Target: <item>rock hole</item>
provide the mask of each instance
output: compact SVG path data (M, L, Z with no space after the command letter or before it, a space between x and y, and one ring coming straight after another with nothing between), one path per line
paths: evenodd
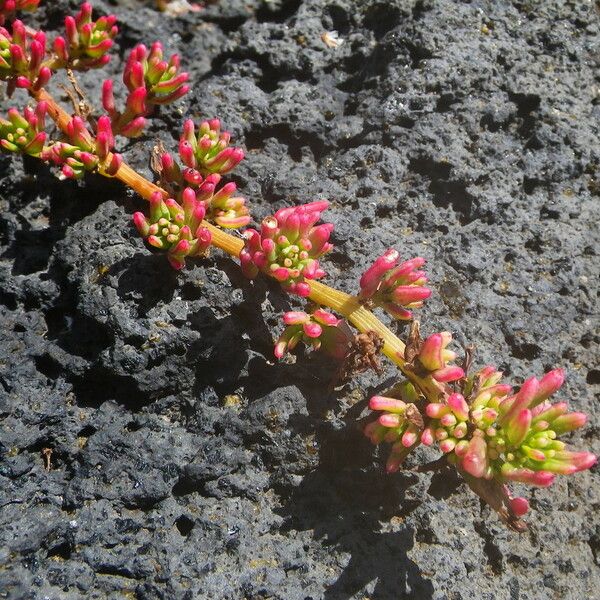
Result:
M61 558L64 560L70 559L72 550L71 545L67 541L63 541L57 545L52 547L48 550L47 557L52 557Z
M179 532L183 537L188 537L194 527L194 522L190 518L185 515L183 515L176 519L175 524Z
M586 383L592 385L596 385L600 384L600 370L597 370L593 369L589 371L588 372L586 378Z

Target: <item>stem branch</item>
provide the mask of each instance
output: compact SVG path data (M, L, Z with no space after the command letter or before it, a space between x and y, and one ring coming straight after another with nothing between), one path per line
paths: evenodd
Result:
M311 290L309 298L318 304L329 308L344 316L361 332L374 331L384 340L383 353L398 366L408 379L422 391L428 399L435 402L444 389L430 377L421 378L407 367L403 357L405 348L404 343L370 311L360 304L355 297L316 281L309 281ZM113 177L118 179L148 201L152 194L158 191L166 198L167 192L147 179L123 162ZM213 245L237 259L244 245L243 241L203 220L202 225L211 231ZM71 117L45 89L29 93L38 101L47 102L48 113L62 131L66 132ZM105 161L109 164L112 155L110 153ZM100 173L106 175L100 168Z

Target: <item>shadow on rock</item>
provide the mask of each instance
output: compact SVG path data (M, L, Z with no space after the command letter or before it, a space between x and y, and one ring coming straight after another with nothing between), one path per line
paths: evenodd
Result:
M146 316L149 310L161 302L168 303L172 300L176 284L177 272L170 267L163 254L152 254L138 253L133 256L114 263L109 270L111 274L119 273L117 292L122 301L133 300L138 310L138 315L142 317Z
M359 431L348 429L335 432L329 432L320 448L320 462L317 468L304 477L298 487L275 490L284 498L284 506L280 512L285 519L284 530L313 531L314 538L320 540L325 547L332 546L332 555L349 554L349 559L338 578L326 591L323 597L328 600L343 600L352 598L376 579L375 587L368 597L384 600L395 598L427 600L433 597L433 585L422 574L418 566L407 556L414 543L414 528L403 524L403 518L416 508L420 502L406 498L406 491L418 481L416 474L404 473L385 478L380 471L364 464L370 455L361 447L366 444Z

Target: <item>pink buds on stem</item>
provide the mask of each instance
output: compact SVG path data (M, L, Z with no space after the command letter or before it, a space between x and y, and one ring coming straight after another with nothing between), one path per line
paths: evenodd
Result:
M197 200L193 190L189 189L183 192L183 200L181 204L172 198L164 200L159 192L155 192L150 200L150 213L148 219L142 212L136 212L133 217L135 226L148 243L156 248L167 251L167 257L172 267L179 270L185 266L185 258L204 254L210 246L212 237L209 230L201 225L207 210L204 203Z
M424 272L417 270L425 264L425 259L418 257L398 264L399 254L395 249L390 249L380 256L375 262L361 277L359 298L364 301L368 301L376 306L382 307L395 318L401 320L409 320L413 317L410 309L420 308L425 300L431 295L431 290L425 286L427 279Z
M112 80L104 81L102 89L102 104L111 119L113 130L123 136L133 138L141 135L146 123L146 117L152 112L154 105L169 104L182 97L190 88L186 83L189 77L187 73L179 73L180 63L178 55L174 55L167 61L163 60L163 49L160 42L154 42L149 52L144 45L137 45L129 54L123 73L123 81L129 91L123 111L117 110L114 97Z
M183 133L180 140L179 153L182 161L187 167L204 175L215 173L222 175L232 170L244 158L244 152L239 148L229 146L231 135L227 132L221 132L219 119L213 119L201 123L197 132L193 120L187 120L184 124Z
M34 11L38 6L40 0L0 0L0 26L3 25L6 19L13 17L16 11Z
M446 364L456 359L456 353L446 349L452 339L452 335L448 332L442 332L428 337L422 344L418 354L418 360L425 369L430 372L432 376L436 381L443 382L451 382L464 378L464 372L462 368Z
M98 119L96 135L92 135L83 119L75 115L68 124L67 129L68 142L56 142L44 149L41 158L60 166L63 177L81 179L86 172L99 171L108 176L114 176L122 163L122 157L118 154L112 154L114 143L114 137L108 116L103 116Z
M582 427L587 417L579 412L568 413L566 402L551 404L547 399L560 388L564 380L564 372L560 369L552 370L539 381L534 377L528 379L514 396L509 396L512 387L499 382L502 374L491 367L486 367L464 381L463 388L468 397L455 393L426 406L426 415L431 419L421 435L421 441L428 445L438 440L442 451L448 454L448 459L470 477L495 481L501 484L512 481L540 487L550 486L557 474L568 475L591 467L597 462L596 456L589 452L574 452L566 449L566 444L558 439L559 435ZM526 513L529 505L525 499L509 497L507 503L514 516L519 517ZM467 478L470 485L480 492L484 489ZM426 363L431 367L440 365L426 359Z
M281 358L287 352L292 351L300 341L316 350L322 350L337 359L342 359L347 351L349 339L343 329L339 327L341 320L328 311L321 309L317 309L310 313L295 311L285 313L283 319L286 327L276 343L274 353L277 358Z
M0 26L0 80L8 81L8 92L10 96L16 87L23 88L33 91L37 91L47 84L52 74L50 68L43 64L46 51L46 36L42 31L30 32L21 21L15 20L12 24L12 34Z
M47 104L44 102L39 102L34 109L26 107L21 115L16 108L9 109L7 119L0 118L0 146L4 151L24 153L36 157L40 157L47 137L44 131L46 112L47 114Z
M260 232L254 229L244 231L245 245L240 254L241 269L247 277L254 278L261 271L279 281L286 291L305 297L310 293L309 280L322 278L325 274L317 259L332 249L332 244L328 241L333 228L331 224L315 225L328 205L328 201L318 201L304 205L281 209L272 216L263 220Z
M164 153L160 156L161 166L161 183L169 192L172 196L181 202L183 192L190 189L194 191L197 199L206 205L206 220L226 229L236 229L248 225L251 219L245 199L237 194L237 185L233 182L229 182L218 188L221 181L221 175L213 174L203 177L199 172L188 169L181 170L179 166L168 153Z
M133 49L128 57L123 76L123 81L131 93L142 86L147 90L147 99L149 104L166 104L171 103L183 96L189 91L190 87L187 83L190 75L180 72L180 60L177 54L170 57L168 61L163 59L163 48L161 42L154 42L149 51L144 45L140 44Z
M117 19L115 15L102 16L95 21L92 20L92 5L88 2L84 2L79 12L75 17L69 16L65 17L65 24L66 36L56 38L53 49L55 55L52 67L56 69L68 67L75 70L85 71L89 69L102 67L108 63L110 59L108 53L111 49L118 31L116 24Z
M392 444L392 448L386 464L386 471L389 473L397 471L406 457L419 443L420 428L418 424L420 420L417 409L414 403L418 396L412 384L406 382L398 389L402 399L380 396L374 396L370 399L369 408L375 411L382 411L381 415L374 421L367 424L364 430L365 435L376 445L385 442Z

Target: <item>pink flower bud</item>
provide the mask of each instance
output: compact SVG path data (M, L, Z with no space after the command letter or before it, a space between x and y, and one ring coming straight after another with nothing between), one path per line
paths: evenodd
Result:
M324 325L334 327L338 325L342 321L332 314L322 309L318 309L313 312L313 318L318 322Z
M450 452L454 449L456 445L456 441L453 439L447 439L440 442L440 450L445 454L449 453Z
M429 417L437 419L441 418L445 414L447 414L449 409L445 404L439 403L429 403L426 407L426 413Z
M431 296L431 290L425 287L410 285L412 286L398 286L393 290L392 295L395 301L402 305L409 305L417 302L421 302Z
M182 239L175 245L171 252L174 256L183 256L187 255L190 251L190 244L188 240Z
M308 314L304 312L300 311L291 311L284 313L283 320L286 325L294 325L306 323L310 318Z
M467 451L465 453L462 457L461 466L465 471L474 477L478 478L482 477L486 472L488 467L487 454L487 447L486 443L482 437L476 436L470 440Z
M33 40L30 45L29 67L30 71L37 71L41 65L44 58L45 52L45 48L43 44L35 40Z
M565 379L565 374L563 369L558 368L551 371L544 375L539 382L538 390L533 401L536 405L545 400L558 391L563 384Z
M528 500L522 497L517 497L509 500L509 505L511 510L516 517L520 517L525 515L529 509L529 504Z
M540 487L549 487L553 482L556 476L552 473L547 471L535 471L525 468L515 468L507 463L502 466L501 472L504 477L512 481L524 483Z
M551 426L553 431L558 435L575 430L583 426L587 420L587 415L579 412L572 412L558 417L552 421Z
M390 428L396 428L400 426L405 423L405 419L401 415L393 413L385 413L380 415L378 419L379 422L382 426Z
M456 381L462 379L465 375L463 369L459 367L454 366L450 366L434 371L432 374L432 376L436 381L444 383L445 382L451 382Z
M518 447L521 445L528 433L531 425L532 417L531 411L528 409L523 409L508 422L504 426L508 439L508 440L513 447Z
M305 335L310 338L317 338L321 335L323 331L321 326L317 323L311 322L313 323L305 323L303 326L303 330Z
M133 213L133 220L135 225L139 232L142 237L147 237L149 233L149 229L150 225L143 213L139 212Z
M564 450L555 452L553 460L567 465L572 468L572 472L574 472L588 469L597 463L597 457L592 453L586 451L576 452Z
M299 282L297 283L292 283L291 288L292 292L302 297L308 297L310 294L310 285L305 282Z
M142 134L146 124L146 119L142 115L132 120L129 124L128 124L121 129L120 134L124 136L133 138L138 137Z
M111 115L116 113L115 103L113 89L113 84L112 80L104 80L102 87L102 105L105 110Z
M548 403L541 404L537 406L531 411L534 416L533 423L542 422L540 421L553 422L558 417L567 413L568 407L566 402L562 402L551 405Z
M381 283L381 279L397 262L399 258L399 253L395 250L390 248L381 256L373 264L362 276L360 280L360 286L361 288L360 297L364 299L370 298L377 290Z
M403 414L406 408L406 404L402 400L396 399L380 396L373 396L369 402L369 408L372 410L387 411L399 414Z
M69 43L72 48L77 48L79 44L79 37L75 20L72 16L67 16L64 21L66 32L66 36Z
M455 425L456 425L457 421L456 417L451 413L446 413L448 414L443 415L440 420L440 424L444 427L451 427Z
M462 421L467 421L469 414L469 407L463 396L460 394L456 393L450 395L446 401L447 404L450 408L456 417Z
M408 429L403 433L401 440L402 445L406 448L410 448L417 442L418 438L418 432L413 425L409 425Z
M429 446L433 444L434 440L434 435L433 431L431 427L427 427L422 433L421 436L421 441L424 445Z
M529 408L539 391L539 382L536 377L531 377L523 383L519 391L513 399L508 399L502 404L502 408L506 405L508 409L500 421L502 425L511 421L524 409Z
M435 371L445 367L445 362L443 358L443 350L449 343L451 339L451 334L447 332L430 335L422 344L419 354L419 360L426 369L430 371Z
M126 102L127 109L134 115L144 115L146 112L146 103L147 91L143 86L132 91L129 95Z
M49 67L44 66L40 69L34 85L33 87L34 91L39 91L43 87L51 80L52 72Z

